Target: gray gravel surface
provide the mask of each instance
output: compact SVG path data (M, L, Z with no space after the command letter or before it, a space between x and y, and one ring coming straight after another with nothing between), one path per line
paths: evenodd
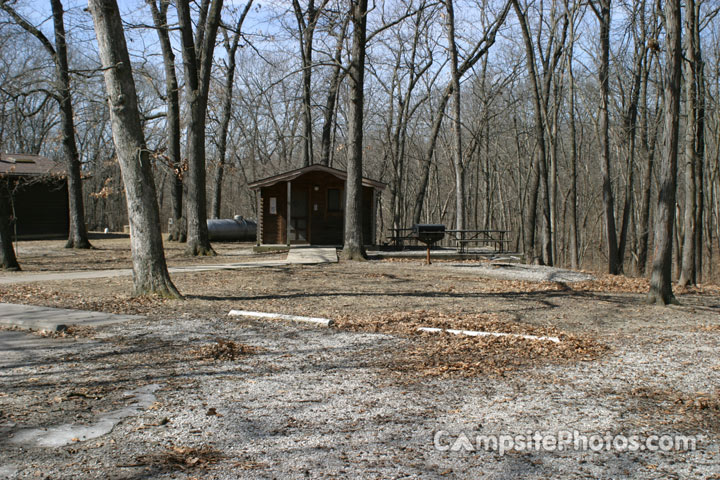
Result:
M588 281L595 278L591 275L586 273L554 267L522 264L517 263L493 262L491 263L460 263L456 264L452 263L443 264L442 267L446 269L450 269L476 275L480 277L514 281L547 282L558 282L567 283Z
M125 478L579 478L717 478L720 474L718 406L720 332L688 330L688 324L718 324L714 311L658 308L658 327L606 338L614 350L599 360L568 365L541 365L500 378L450 379L400 376L385 365L410 340L379 334L355 333L272 322L218 318L155 319L101 328L73 341L35 337L35 348L2 361L0 404L0 478ZM699 440L695 451L650 452L588 451L525 451L445 450L464 434L475 448L476 435L574 432L589 435L691 435ZM159 385L152 405L122 419L107 435L54 448L11 442L16 433L28 428L48 428L62 424L92 425L105 414L133 404L126 392L148 385ZM197 360L191 351L212 344L218 337L261 349L230 361ZM706 398L708 405L691 403Z

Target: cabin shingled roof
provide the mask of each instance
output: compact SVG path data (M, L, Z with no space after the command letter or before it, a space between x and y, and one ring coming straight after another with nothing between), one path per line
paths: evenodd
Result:
M248 185L250 189L256 189L273 185L280 182L287 181L291 181L298 177L307 173L316 172L323 172L331 174L343 180L347 179L347 174L345 171L318 164L308 166L289 171L276 175L257 180ZM364 177L363 176L362 181L363 186L372 187L383 191L387 184Z
M65 176L65 170L62 165L44 156L31 154L12 154L0 153L0 175L7 174L15 176L39 177L42 176Z

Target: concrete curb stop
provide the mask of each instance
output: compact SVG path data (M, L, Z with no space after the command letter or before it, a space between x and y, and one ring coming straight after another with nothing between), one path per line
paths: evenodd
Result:
M334 321L331 319L315 317L310 317L272 313L257 312L240 310L231 310L228 315L231 316L237 316L255 318L265 318L292 321L309 323L321 326L329 327L333 325Z
M550 341L556 343L560 343L559 337L540 336L516 334L496 332L472 331L465 330L445 329L429 327L420 327L416 330L420 331L434 333L444 332L457 335L478 336L487 336L504 337L506 336L520 338L531 340Z

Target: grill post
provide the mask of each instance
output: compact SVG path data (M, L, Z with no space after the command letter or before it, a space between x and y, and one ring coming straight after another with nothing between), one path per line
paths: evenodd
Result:
M426 264L430 266L431 262L430 248L433 244L443 239L445 235L445 225L437 224L415 224L412 228L413 235L421 242L426 244L427 250Z

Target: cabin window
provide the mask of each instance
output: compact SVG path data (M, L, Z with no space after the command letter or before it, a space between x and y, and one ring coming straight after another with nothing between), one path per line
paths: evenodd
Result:
M272 215L276 215L277 213L277 198L275 197L270 197L269 200L269 214Z
M328 189L327 191L328 201L327 206L328 204L328 211L333 212L337 212L342 211L343 207L343 203L340 189Z

